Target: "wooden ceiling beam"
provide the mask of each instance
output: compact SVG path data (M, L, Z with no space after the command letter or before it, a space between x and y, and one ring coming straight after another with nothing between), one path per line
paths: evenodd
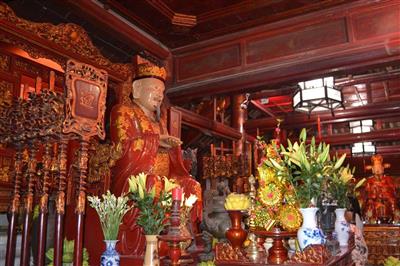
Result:
M268 108L263 106L262 104L255 100L251 100L251 103L259 110L263 113L267 115L276 119L276 115Z
M395 129L376 130L367 133L351 134L353 133L345 134L339 134L328 136L323 136L322 139L327 143L333 145L338 145L351 144L359 142L370 142L391 141L395 141L399 140L400 132L400 127Z
M317 114L312 114L309 118L306 114L298 113L293 113L292 115L288 115L281 124L281 128L300 128L315 125L319 114L321 123L324 124L347 122L356 120L369 119L385 118L397 116L400 116L400 101L395 102L376 103L360 107L349 108L344 110L337 110L334 112L335 116L334 117L328 112ZM261 132L274 129L276 126L276 120L273 118L265 118L261 119L258 119L246 121L245 126L246 130L253 132L258 128Z
M205 132L209 132L217 136L232 140L238 140L242 138L242 134L237 130L231 127L225 125L219 122L209 119L198 114L183 108L179 107L174 107L181 112L182 116L182 123L188 126L196 128Z
M352 76L348 78L344 78L335 80L335 86L341 87L357 85L358 84L368 84L376 82L383 81L400 78L400 70L395 70L397 71L389 72L385 72L373 73L369 74Z
M133 26L133 24L129 25L124 19L118 16L101 6L92 1L82 0L66 0L70 5L75 8L89 20L94 21L98 25L118 34L120 36L127 41L131 43L139 46L150 53L157 58L161 60L166 60L170 55L169 49L157 40L146 34L142 31Z

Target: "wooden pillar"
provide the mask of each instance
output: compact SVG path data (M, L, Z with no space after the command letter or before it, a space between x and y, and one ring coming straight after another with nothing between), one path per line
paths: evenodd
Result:
M80 171L80 175L78 187L78 195L76 207L75 211L77 219L77 226L75 239L74 254L74 261L73 265L78 266L82 265L83 253L83 245L84 225L84 221L86 198L86 183L88 163L88 157L89 139L84 137L81 141L80 154L79 167Z
M236 154L234 155L239 156L243 154L244 154L244 143L245 139L244 124L246 117L247 114L246 109L242 108L241 109L241 105L245 100L246 99L244 94L240 94L238 95L234 95L232 101L232 127L236 129L241 133L242 133L242 138L236 142L236 146L235 148Z
M67 171L67 147L68 141L66 137L61 137L61 140L59 154L59 171L58 186L56 200L56 212L55 223L54 246L54 266L62 266L63 236L64 231L64 227L63 220L64 222L65 204L66 181Z
M15 174L14 181L13 198L11 204L9 214L10 212L10 220L8 228L7 246L6 257L6 266L14 266L15 253L16 245L16 231L20 201L20 195L22 172L22 145L20 144L17 148L15 159Z
M33 211L34 189L36 182L36 173L37 159L36 161L37 148L35 143L31 142L29 146L29 152L28 175L28 187L25 200L25 210L23 226L21 253L21 261L20 266L28 266L30 263L30 246L31 234L30 230L32 222Z
M43 158L44 164L43 170L42 191L39 206L40 206L39 213L39 238L37 258L37 266L45 266L46 238L47 233L48 211L48 203L50 183L50 176L51 156L51 152L52 146L49 138L45 138L45 150Z

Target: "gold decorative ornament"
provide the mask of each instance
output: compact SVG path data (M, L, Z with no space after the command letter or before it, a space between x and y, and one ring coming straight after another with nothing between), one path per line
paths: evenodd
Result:
M269 207L274 206L278 206L281 204L283 197L282 189L281 188L277 183L273 182L269 183L264 186L259 188L258 192L258 196L260 201L264 206Z
M279 220L281 225L284 230L289 231L295 231L301 226L302 220L302 216L300 212L296 207L289 205L284 205L280 207L279 214Z

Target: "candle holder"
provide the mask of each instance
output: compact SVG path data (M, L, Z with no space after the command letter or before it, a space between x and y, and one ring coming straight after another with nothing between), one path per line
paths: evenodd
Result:
M251 232L255 234L255 235L266 238L264 237L272 238L273 240L273 244L271 248L269 249L268 254L268 263L275 264L283 264L288 258L288 251L284 246L283 240L286 238L295 237L297 234L297 232L282 231L278 228L274 227L271 231L261 231L255 230Z
M158 236L158 240L159 239L168 243L169 249L168 254L171 260L171 265L175 266L180 264L181 251L180 242L184 242L193 238L189 236L182 236L180 233L180 208L181 200L175 200L180 198L178 197L173 197L171 212L170 221L170 226L167 234L165 235Z

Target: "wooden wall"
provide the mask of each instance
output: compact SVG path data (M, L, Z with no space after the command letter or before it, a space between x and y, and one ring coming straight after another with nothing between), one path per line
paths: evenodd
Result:
M400 6L397 0L375 2L367 1L359 1L270 24L176 49L172 50L174 58L174 84L168 93L172 101L178 102L205 95L255 90L259 87L331 72L343 71L370 66L376 64L398 61L400 52Z

